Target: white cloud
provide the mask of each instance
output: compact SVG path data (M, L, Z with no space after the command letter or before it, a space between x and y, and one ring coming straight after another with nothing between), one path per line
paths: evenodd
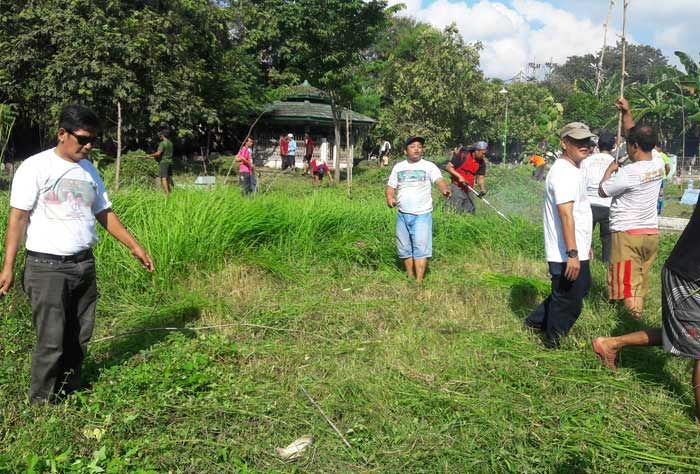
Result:
M403 13L442 28L454 22L467 42L480 41L485 45L480 61L486 76L507 79L513 77L526 67L528 62L544 63L553 60L557 62L565 61L568 56L592 52L601 47L603 35L603 27L588 20L582 20L571 13L539 0L514 0L511 7L501 2L486 0L470 5L463 1L438 0L425 7L420 7L420 1L405 2L408 8Z

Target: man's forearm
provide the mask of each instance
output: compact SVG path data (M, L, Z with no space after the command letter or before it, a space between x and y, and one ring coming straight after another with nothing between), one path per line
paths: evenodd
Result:
M635 123L630 110L626 110L628 111L623 112L623 132L626 137L630 129L632 129L635 125Z
M566 212L560 214L560 218L562 225L562 231L567 250L577 249L575 234L575 226L573 216L571 213Z
M440 179L435 182L439 190L443 193L447 192L449 191L449 187L444 179Z
M486 192L485 180L485 176L483 175L479 175L478 179L478 183L482 192Z
M13 270L16 258L22 238L25 233L29 218L29 212L13 208L12 208L9 216L5 241L5 252L3 268L5 270Z

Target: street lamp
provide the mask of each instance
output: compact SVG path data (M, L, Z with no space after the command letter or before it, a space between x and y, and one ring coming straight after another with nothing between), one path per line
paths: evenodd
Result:
M504 125L503 148L503 165L506 166L507 156L507 144L508 122L508 92L504 86L499 92L505 99L505 116Z

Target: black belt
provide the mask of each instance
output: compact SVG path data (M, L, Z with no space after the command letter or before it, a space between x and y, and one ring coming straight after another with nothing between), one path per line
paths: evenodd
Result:
M56 255L26 250L26 255L37 258L56 261L64 263L77 263L94 258L93 254L92 249L88 249L77 253L73 255Z

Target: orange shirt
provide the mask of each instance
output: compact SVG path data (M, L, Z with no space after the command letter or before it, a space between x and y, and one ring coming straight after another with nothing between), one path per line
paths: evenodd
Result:
M533 155L529 158L529 162L535 166L536 168L545 164L545 161L543 157L538 155Z

